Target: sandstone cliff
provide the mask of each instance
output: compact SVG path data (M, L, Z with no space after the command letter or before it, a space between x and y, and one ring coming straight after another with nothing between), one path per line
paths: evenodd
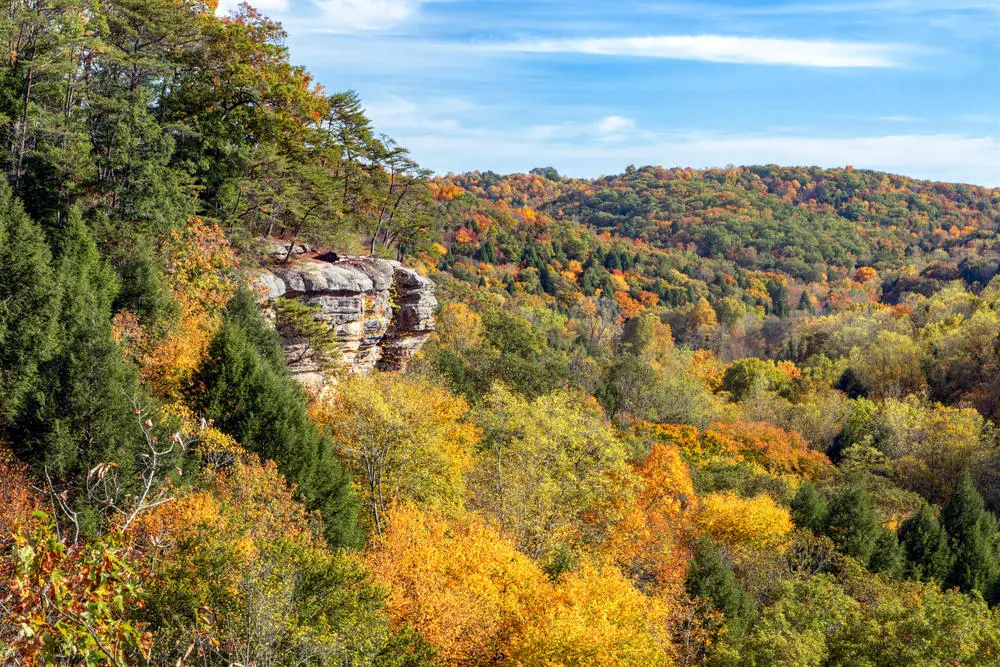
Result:
M403 370L435 329L434 312L437 306L434 282L397 262L371 257L342 257L331 263L299 254L289 265L270 267L257 277L267 302L281 297L298 299L309 305L320 307L318 317L334 330L342 358L340 364L352 372L365 374L375 370ZM328 380L302 340L286 338L282 341L293 373L301 382L312 386L324 386Z

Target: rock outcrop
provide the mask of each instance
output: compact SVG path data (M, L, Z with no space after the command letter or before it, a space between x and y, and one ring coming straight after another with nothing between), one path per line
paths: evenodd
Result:
M257 279L267 302L281 297L298 299L307 305L318 306L318 320L329 323L336 336L341 355L340 365L355 373L367 374L374 370L404 370L412 358L426 342L435 326L434 313L437 306L434 282L397 262L371 257L342 257L334 262L322 261L302 253L287 265L274 266L262 272ZM306 385L323 387L329 381L309 350L306 341L285 336L282 341L294 375Z

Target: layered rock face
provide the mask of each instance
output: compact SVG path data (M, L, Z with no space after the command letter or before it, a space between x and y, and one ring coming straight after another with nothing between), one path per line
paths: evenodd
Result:
M272 301L280 297L298 299L308 305L319 307L318 320L328 323L336 335L342 358L339 362L351 372L366 374L374 370L404 370L412 358L426 342L435 326L434 311L437 306L434 282L397 262L371 257L342 257L333 263L299 256L286 266L276 266L261 273L256 280L262 287L264 301ZM293 374L306 385L323 387L329 381L303 339L283 337L283 343Z

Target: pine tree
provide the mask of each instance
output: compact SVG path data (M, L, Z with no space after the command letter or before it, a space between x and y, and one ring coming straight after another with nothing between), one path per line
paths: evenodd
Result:
M923 581L934 581L940 583L948 576L952 563L952 557L947 535L934 515L929 505L925 503L915 515L904 521L900 528L899 539L907 560L906 575L911 578Z
M786 284L783 281L775 280L767 283L767 290L772 304L770 310L771 313L779 317L786 317L790 311L787 288Z
M815 533L822 533L826 527L829 508L826 499L812 483L804 482L799 488L791 504L791 515L797 526L809 529Z
M815 315L815 309L811 298L808 291L804 290L801 295L798 306L798 309L806 312L811 315Z
M989 601L994 598L994 590L1000 569L996 543L997 531L997 521L994 515L986 511L983 499L972 482L970 475L966 472L959 486L941 511L941 522L950 539L954 560L951 570L946 580L946 585L955 586L964 591L979 590Z
M871 493L864 489L852 486L842 491L830 504L827 533L842 551L867 565L881 534L882 528Z
M885 574L891 577L900 577L904 571L905 559L903 550L898 540L897 533L887 528L882 528L881 532L876 540L875 545L868 564L870 571Z
M735 581L732 568L726 557L710 538L704 537L696 545L694 556L689 565L685 583L687 592L692 596L709 600L715 608L725 614L728 637L739 638L745 633L756 614L756 605L745 589Z
M113 462L123 471L122 478L127 479L142 435L132 413L133 400L142 401L135 371L124 360L111 332L111 306L117 291L117 279L100 257L93 238L78 213L70 214L66 230L58 241L61 250L57 259L58 313L55 351L39 366L37 383L13 422L13 442L23 457L60 479L74 478L98 462Z
M5 418L18 412L26 395L37 383L39 365L53 353L55 341L55 326L57 321L58 291L50 248L45 241L40 227L32 221L6 184L0 184L0 430Z
M330 441L323 437L308 417L306 394L289 373L275 336L257 312L250 295L245 290L233 300L222 328L210 344L206 360L194 380L191 394L192 402L202 414L249 449L277 463L279 471L298 488L310 508L321 512L324 518L327 538L331 544L341 546L356 545L360 538L357 526L358 503L349 475L334 457Z

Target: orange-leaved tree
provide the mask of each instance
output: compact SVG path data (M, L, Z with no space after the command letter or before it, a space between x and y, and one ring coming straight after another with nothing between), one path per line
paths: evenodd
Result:
M714 423L711 428L703 433L702 438L706 449L732 452L739 458L758 465L769 473L801 475L811 479L821 479L830 475L833 469L829 459L822 453L810 448L808 443L798 432L785 430L763 422Z
M16 460L13 454L0 442L0 548L5 553L11 539L18 532L27 527L34 511L39 508L41 501L40 495L33 487L27 466Z
M638 482L635 496L629 499L622 511L622 520L611 528L609 540L605 546L606 552L641 589L649 593L679 594L682 588L688 556L687 536L698 502L687 464L682 458L678 447L659 444L654 444L649 454L634 467Z
M164 243L165 267L169 292L177 310L177 317L169 322L142 326L134 314L126 310L116 314L114 332L117 340L139 364L143 377L160 396L175 395L201 362L209 342L220 324L223 310L237 288L238 259L224 232L219 226L194 217L182 228L172 230Z

